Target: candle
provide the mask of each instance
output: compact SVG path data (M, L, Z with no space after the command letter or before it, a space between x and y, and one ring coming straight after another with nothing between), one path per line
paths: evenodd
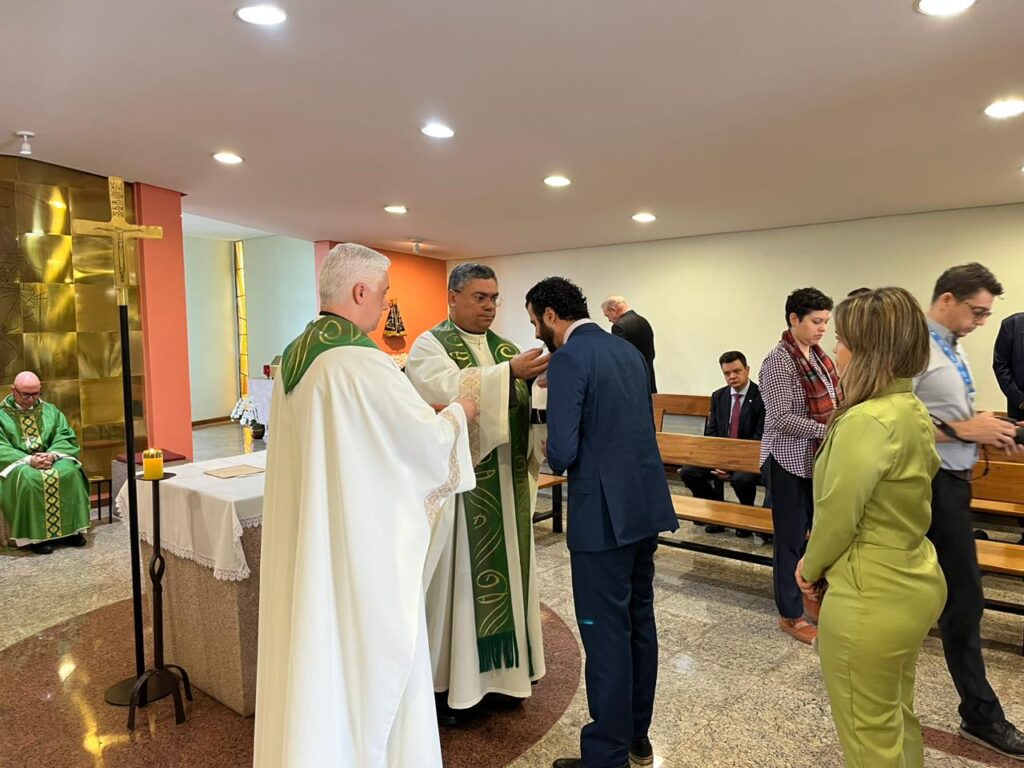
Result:
M163 463L163 455L161 449L150 449L143 451L143 480L157 480L162 479L164 474Z

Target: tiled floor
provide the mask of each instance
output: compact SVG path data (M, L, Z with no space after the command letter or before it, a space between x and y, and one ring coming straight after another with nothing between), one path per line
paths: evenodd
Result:
M662 547L657 556L656 604L661 650L661 665L652 739L663 768L746 766L761 768L831 767L842 763L814 650L797 643L777 630L769 568ZM71 617L129 597L126 524L116 522L97 526L85 550L61 549L48 558L0 551L0 649ZM951 736L957 727L956 696L945 668L939 639L927 638L919 663L916 709L927 729L927 766L945 767L1017 765ZM1024 619L986 611L983 628L989 676L1011 720L1024 725L1024 656L1020 656ZM540 597L575 631L565 537L551 533L549 521L535 526ZM559 756L578 754L578 731L588 718L582 682L566 713L545 736L512 764L513 768L542 768ZM221 425L196 431L196 460L241 453L245 444L237 425ZM711 536L685 523L679 535L747 549L760 547L755 539L736 540L730 533ZM990 595L1024 602L1024 589L1018 581L985 578Z

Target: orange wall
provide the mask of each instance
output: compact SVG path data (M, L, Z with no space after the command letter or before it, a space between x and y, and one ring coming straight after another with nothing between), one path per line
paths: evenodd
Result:
M149 445L182 453L191 461L193 453L183 245L181 218L181 193L140 183L134 183L136 217L139 224L163 226L163 240L139 240L139 277L145 377L145 411Z
M397 301L406 329L406 336L401 338L387 338L383 337L384 316L377 331L371 334L371 338L384 350L391 353L408 352L418 335L433 327L447 317L447 271L445 262L420 256L382 250L379 251L391 259L389 297ZM329 251L336 243L332 241L318 241L315 245L316 275Z

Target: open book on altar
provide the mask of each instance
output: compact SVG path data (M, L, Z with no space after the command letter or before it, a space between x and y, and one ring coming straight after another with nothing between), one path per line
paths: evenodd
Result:
M239 477L245 477L260 474L266 472L263 468L250 465L237 465L214 470L208 470L203 473L209 475L223 479L229 479Z

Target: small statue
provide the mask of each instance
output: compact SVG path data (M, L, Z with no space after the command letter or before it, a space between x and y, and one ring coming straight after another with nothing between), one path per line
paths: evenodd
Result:
M383 332L385 337L403 337L407 334L396 299L389 300L389 311Z

